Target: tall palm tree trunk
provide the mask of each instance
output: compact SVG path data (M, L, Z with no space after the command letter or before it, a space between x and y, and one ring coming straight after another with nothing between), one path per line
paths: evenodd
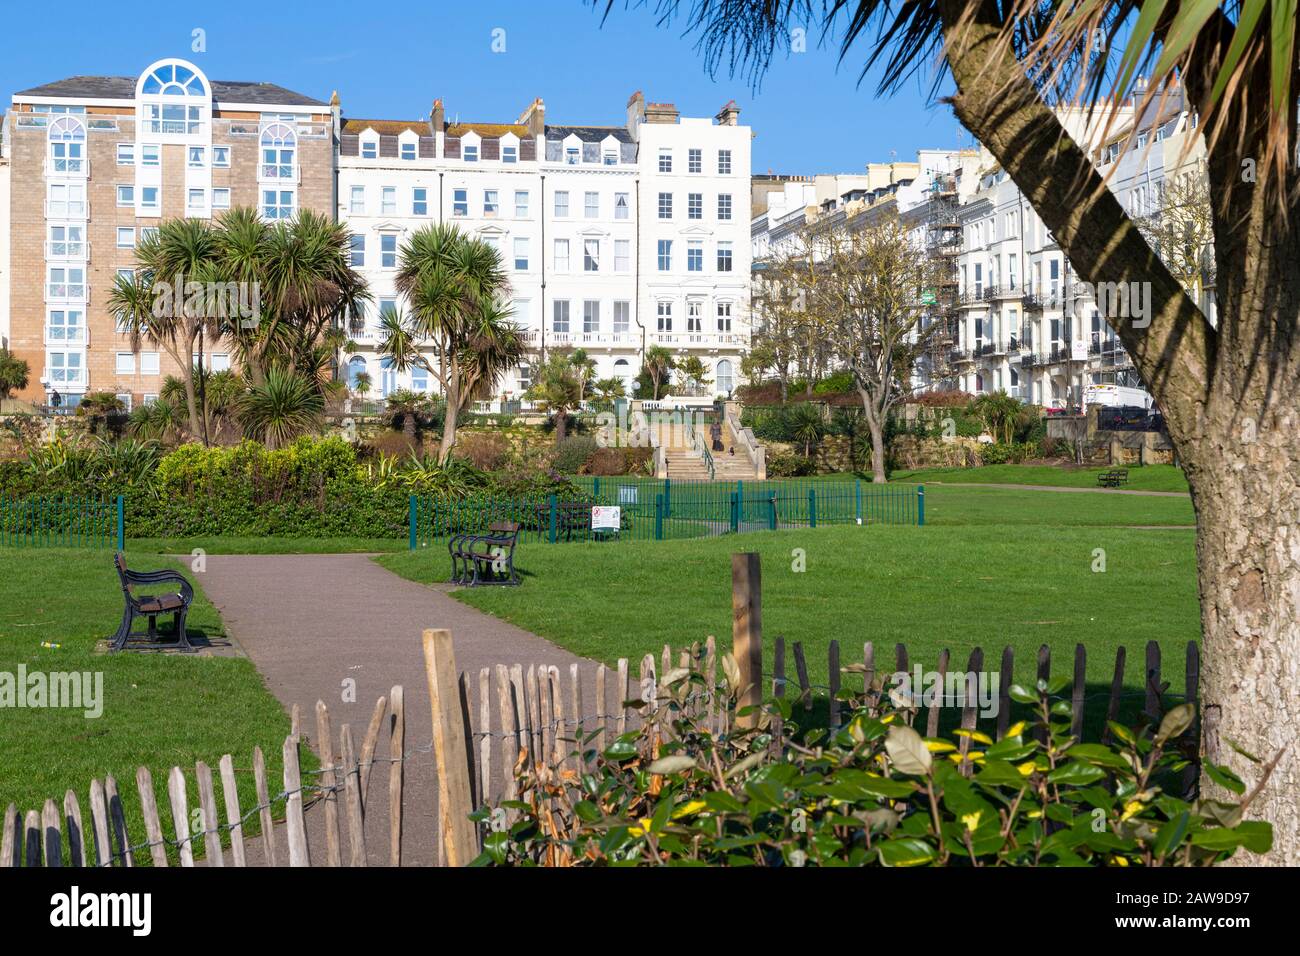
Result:
M445 379L445 415L439 454L439 461L444 464L449 462L456 438L456 432L460 402L459 371L458 360L453 356L445 363L448 373Z

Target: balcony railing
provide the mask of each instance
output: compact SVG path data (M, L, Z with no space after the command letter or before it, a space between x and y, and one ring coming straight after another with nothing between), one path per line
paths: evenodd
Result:
M66 261L64 260L84 261L89 259L90 245L88 241L76 241L50 240L45 243L45 256L47 260Z
M44 371L44 378L49 384L49 388L60 389L78 388L83 389L88 387L88 376L85 367L72 369L68 368L52 368L46 367Z
M46 282L46 301L64 301L83 302L87 299L89 292L89 286L84 282L78 283L62 282L58 283L52 282Z
M89 344L89 334L86 326L51 326L47 325L44 330L44 342L46 346L58 348L67 346L84 347Z
M90 209L88 201L82 200L52 200L46 199L44 203L45 219L71 219L84 220L89 218Z
M44 168L45 176L53 178L84 179L89 178L90 168L90 159L85 157L77 158L60 158L46 157Z

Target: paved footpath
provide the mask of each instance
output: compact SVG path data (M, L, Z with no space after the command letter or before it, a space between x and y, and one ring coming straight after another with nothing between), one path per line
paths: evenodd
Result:
M206 571L197 578L208 597L220 611L229 635L258 668L268 687L289 712L295 703L301 707L303 735L315 739L315 706L318 699L327 703L336 742L342 725L349 723L359 749L376 700L395 684L404 685L407 752L431 742L431 713L420 637L424 628L445 628L452 631L458 669L476 675L481 667L505 663L568 665L582 659L535 635L456 601L441 590L403 579L361 555L208 555ZM435 864L435 780L432 754L419 752L406 763L403 862L418 866ZM388 861L387 762L377 762L370 783L366 828L371 864ZM317 807L307 814L313 861L323 850L323 813ZM355 704L343 701L344 681L355 680ZM386 730L375 757L387 758Z

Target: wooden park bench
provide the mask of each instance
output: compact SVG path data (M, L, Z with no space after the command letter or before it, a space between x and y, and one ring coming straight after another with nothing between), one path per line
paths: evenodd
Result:
M448 547L452 565L451 583L467 586L475 586L489 584L518 585L520 580L512 562L520 530L520 524L516 522L491 523L487 534L462 534L453 536L449 541Z
M1128 469L1124 468L1119 468L1098 474L1098 485L1102 487L1117 488L1128 483Z
M144 639L139 644L172 646L189 653L194 650L187 637L186 618L193 596L193 588L186 578L176 571L137 572L128 570L123 553L118 552L114 559L125 601L122 621L116 633L110 638L109 651L124 650L133 639ZM174 641L168 642L161 641L156 624L157 617L162 614L172 614L174 621ZM138 585L149 586L175 583L179 590L158 595L136 595L135 590ZM147 617L147 631L133 632L134 620Z

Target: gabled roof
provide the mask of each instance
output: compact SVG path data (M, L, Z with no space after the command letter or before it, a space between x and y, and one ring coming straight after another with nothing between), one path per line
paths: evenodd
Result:
M430 124L428 120L418 120L412 121L394 120L353 119L349 118L344 120L342 130L343 134L359 134L369 129L381 135L397 135L409 131L424 136L432 135Z
M14 96L78 99L133 99L139 77L105 76L73 76L18 92ZM211 84L214 100L261 105L311 106L328 107L324 102L270 83L212 80Z
M570 126L548 125L544 128L547 140L562 140L567 138L571 135L576 135L582 142L601 142L612 135L619 142L630 143L634 142L625 127L603 126Z
M520 138L528 137L529 133L527 125L471 122L449 123L446 127L446 136L459 137L471 132L475 133L484 138L496 138L511 133Z

